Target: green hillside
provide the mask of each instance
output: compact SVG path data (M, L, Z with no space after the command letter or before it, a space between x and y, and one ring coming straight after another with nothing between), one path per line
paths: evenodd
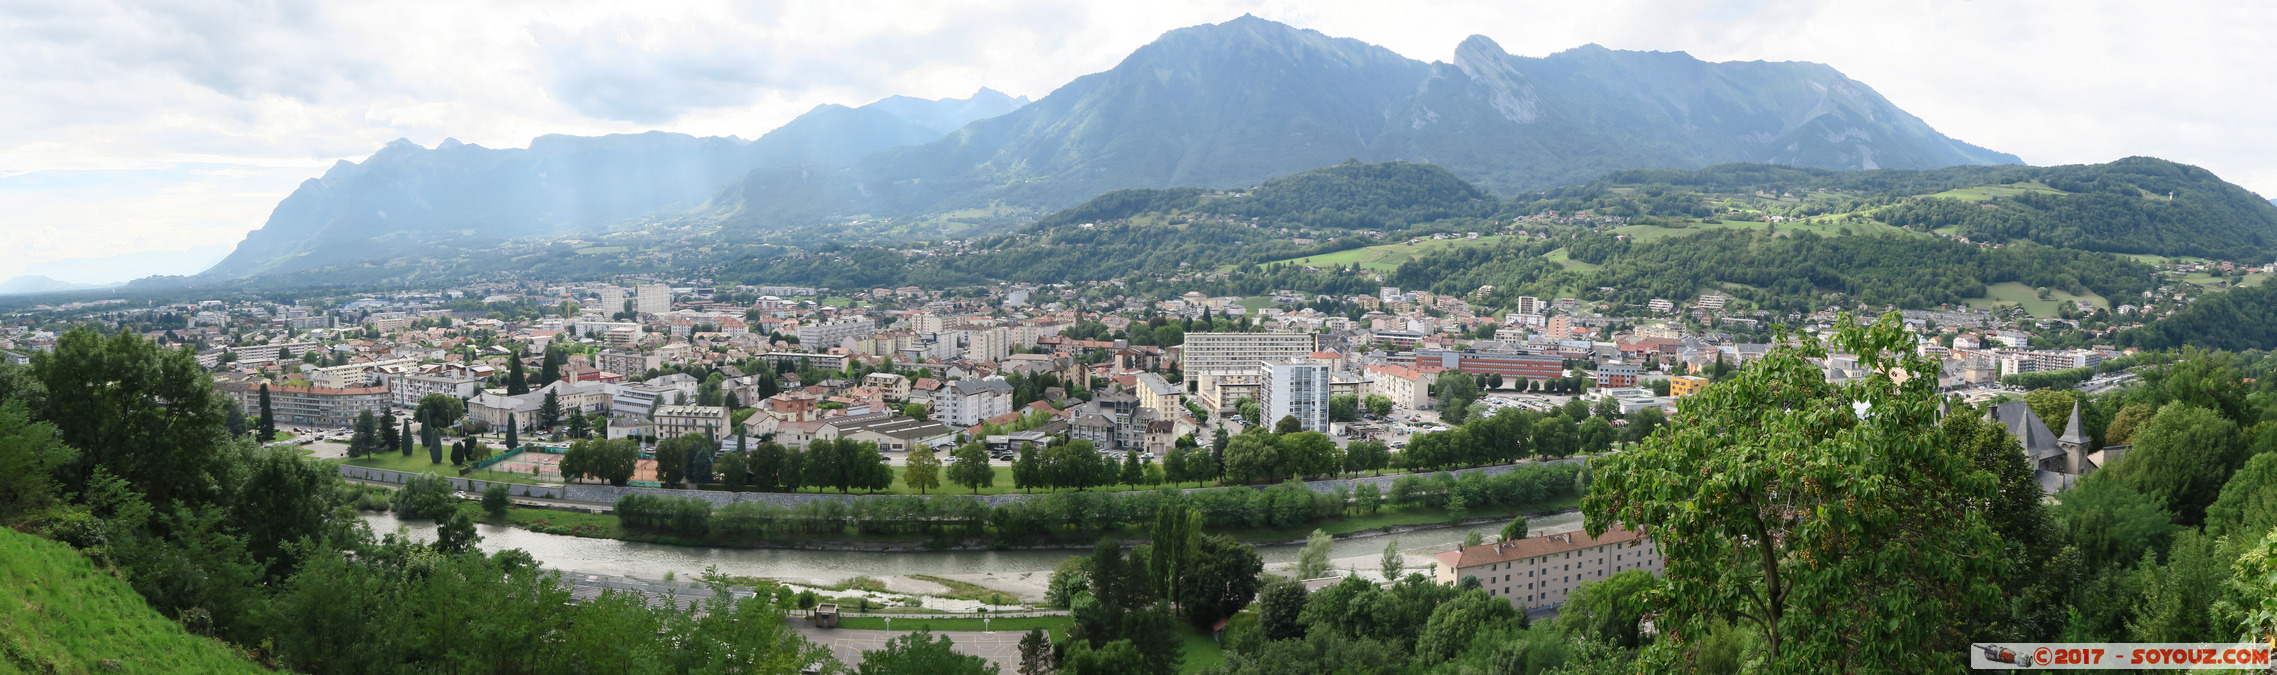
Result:
M89 560L65 545L0 527L0 671L78 673L103 672L144 673L267 673L221 642L188 634L179 624L158 614L127 584L95 568Z

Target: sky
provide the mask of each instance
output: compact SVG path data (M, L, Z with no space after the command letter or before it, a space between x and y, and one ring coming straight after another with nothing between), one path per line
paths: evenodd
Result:
M1643 0L1456 2L1157 0L1150 2L747 2L407 1L0 0L0 228L0 280L31 272L83 283L120 282L119 274L196 272L264 221L280 199L339 160L358 161L397 137L431 147L446 138L493 147L525 147L535 135L666 131L754 138L821 103L858 105L891 95L962 98L983 87L1037 99L1080 75L1105 70L1165 31L1249 14L1380 45L1417 60L1445 61L1465 36L1483 34L1514 54L1538 57L1591 42L1619 49L1682 51L1710 61L1793 60L1829 63L1950 136L2047 166L2149 155L2200 165L2265 196L2277 195L2277 136L2268 120L2277 98L2277 52L2261 43L2277 26L2277 3L2066 0L1766 0L1754 2Z

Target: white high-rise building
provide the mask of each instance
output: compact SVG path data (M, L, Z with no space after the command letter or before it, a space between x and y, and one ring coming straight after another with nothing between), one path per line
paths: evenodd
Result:
M1548 306L1538 298L1530 296L1522 296L1515 299L1515 313L1523 315L1537 315L1544 314Z
M663 314L671 311L672 291L668 285L660 284L643 284L636 287L635 311L642 314Z
M1260 401L1263 418L1257 422L1269 426L1277 424L1283 417L1294 417L1304 430L1326 433L1329 429L1328 411L1332 380L1328 366L1306 359L1288 361L1266 361L1258 363Z
M599 287L596 291L598 298L595 306L601 311L604 316L612 316L625 311L626 292L624 288L613 284Z
M1316 335L1311 333L1193 333L1186 337L1182 350L1183 372L1197 383L1197 395L1209 406L1219 409L1232 402L1221 398L1219 384L1255 384L1259 375L1258 362L1307 359L1317 350Z
M1001 360L1010 355L1011 337L1010 331L1002 327L976 329L967 334L967 344L966 357L976 361L994 361Z

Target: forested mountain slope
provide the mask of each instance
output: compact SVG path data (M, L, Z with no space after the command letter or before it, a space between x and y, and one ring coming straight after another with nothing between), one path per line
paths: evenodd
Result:
M1084 76L1015 113L980 121L932 143L882 152L840 172L799 167L756 170L723 196L722 203L742 206L731 223L756 228L859 215L900 216L996 203L1060 209L1115 189L1184 186L1233 188L1351 158L1369 161L1406 160L1437 163L1488 190L1506 193L1581 181L1618 169L1699 166L1736 161L1772 162L1834 169L1929 168L1960 164L2015 164L2019 159L1947 138L1860 83L1825 65L1805 63L1707 63L1679 53L1617 51L1591 45L1541 58L1513 57L1483 35L1464 40L1449 63L1416 62L1376 46L1246 16L1226 23L1173 30L1107 72Z

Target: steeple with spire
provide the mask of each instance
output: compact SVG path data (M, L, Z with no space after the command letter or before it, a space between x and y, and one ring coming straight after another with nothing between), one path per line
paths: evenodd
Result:
M2078 475L2086 473L2089 469L2086 457L2090 440L2083 433L2082 421L2079 403L2075 400L2065 431L2057 440L2058 446L2066 452L2067 473Z

